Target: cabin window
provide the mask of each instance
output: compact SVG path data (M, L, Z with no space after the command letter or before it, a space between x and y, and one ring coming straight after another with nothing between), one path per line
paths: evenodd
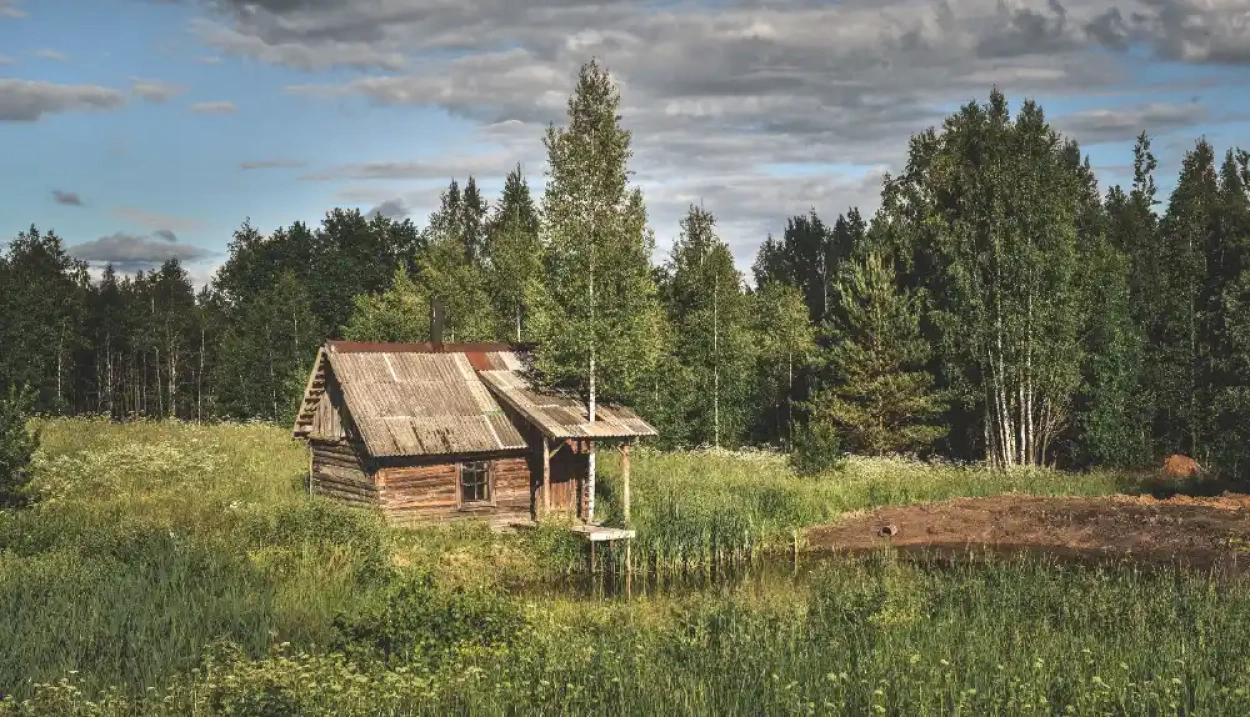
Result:
M491 501L489 476L489 465L487 461L464 462L460 466L460 480L461 504L486 503Z

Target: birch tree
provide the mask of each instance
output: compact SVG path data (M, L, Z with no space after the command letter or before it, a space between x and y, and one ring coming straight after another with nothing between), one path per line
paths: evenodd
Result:
M747 299L743 290L743 278L736 268L729 248L715 233L716 219L710 212L692 205L681 223L681 234L671 250L669 267L670 279L666 298L675 339L673 350L678 361L687 368L693 384L685 414L684 432L689 443L720 446L723 439L734 445L744 436L748 420L746 404L749 388L749 370L752 362Z
M619 125L620 93L605 69L594 59L581 68L575 90L567 104L567 126L549 128L544 141L548 154L549 172L543 202L543 237L548 253L544 296L535 298L535 367L546 383L571 388L585 397L590 422L595 420L596 402L602 398L626 398L642 389L643 379L658 359L660 317L650 262L655 239L646 226L646 213L640 189L628 185L631 134ZM590 453L590 503L587 516L593 518L595 456Z
M759 419L765 424L757 429L757 435L765 441L779 443L789 450L793 445L794 407L796 399L796 377L806 370L816 351L815 328L808 320L808 310L800 290L785 282L771 282L763 285L751 296L751 314L754 320L754 334L757 345L758 375L760 379L760 397L757 403L764 415Z
M1014 121L1010 118L1005 97L995 90L985 106L970 103L946 121L940 133L932 130L913 138L907 171L887 183L881 219L894 225L890 230L914 282L934 301L928 322L936 335L948 384L958 389L961 403L980 412L981 445L988 465L1003 468L1043 465L1060 433L1070 424L1082 361L1078 331L1090 307L1077 279L1079 208L1086 186L1069 161L1075 149L1046 124L1041 108L1027 101Z

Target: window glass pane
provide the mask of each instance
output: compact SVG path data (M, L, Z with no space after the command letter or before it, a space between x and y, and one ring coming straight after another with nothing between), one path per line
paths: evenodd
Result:
M462 464L460 470L460 475L462 502L484 502L489 501L489 490L488 467L487 462L471 462Z

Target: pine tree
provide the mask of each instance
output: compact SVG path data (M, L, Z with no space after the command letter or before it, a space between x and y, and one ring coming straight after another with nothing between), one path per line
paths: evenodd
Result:
M810 421L835 425L843 447L858 453L874 455L927 451L946 429L937 422L944 410L943 399L934 389L933 376L925 370L931 349L920 333L921 308L913 293L896 288L892 265L873 253L848 264L835 284L831 322L831 342L823 357L829 381L809 400Z
M654 240L646 225L646 214L640 189L629 187L627 163L630 157L630 133L619 126L620 97L606 70L593 60L582 67L575 91L568 103L568 126L549 128L545 140L550 170L542 211L548 256L544 297L534 297L536 314L531 324L539 343L534 355L536 367L547 382L572 388L586 397L590 421L594 422L596 401L601 397L627 397L639 391L658 356L660 319L650 261ZM595 458L590 456L590 518L593 514Z

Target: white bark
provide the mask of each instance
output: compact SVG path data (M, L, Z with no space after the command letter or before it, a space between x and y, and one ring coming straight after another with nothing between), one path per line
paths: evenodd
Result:
M714 447L719 448L720 423L719 418L719 345L718 340L719 336L718 313L719 275L714 276L713 315L714 373L714 392L713 396L714 408Z

